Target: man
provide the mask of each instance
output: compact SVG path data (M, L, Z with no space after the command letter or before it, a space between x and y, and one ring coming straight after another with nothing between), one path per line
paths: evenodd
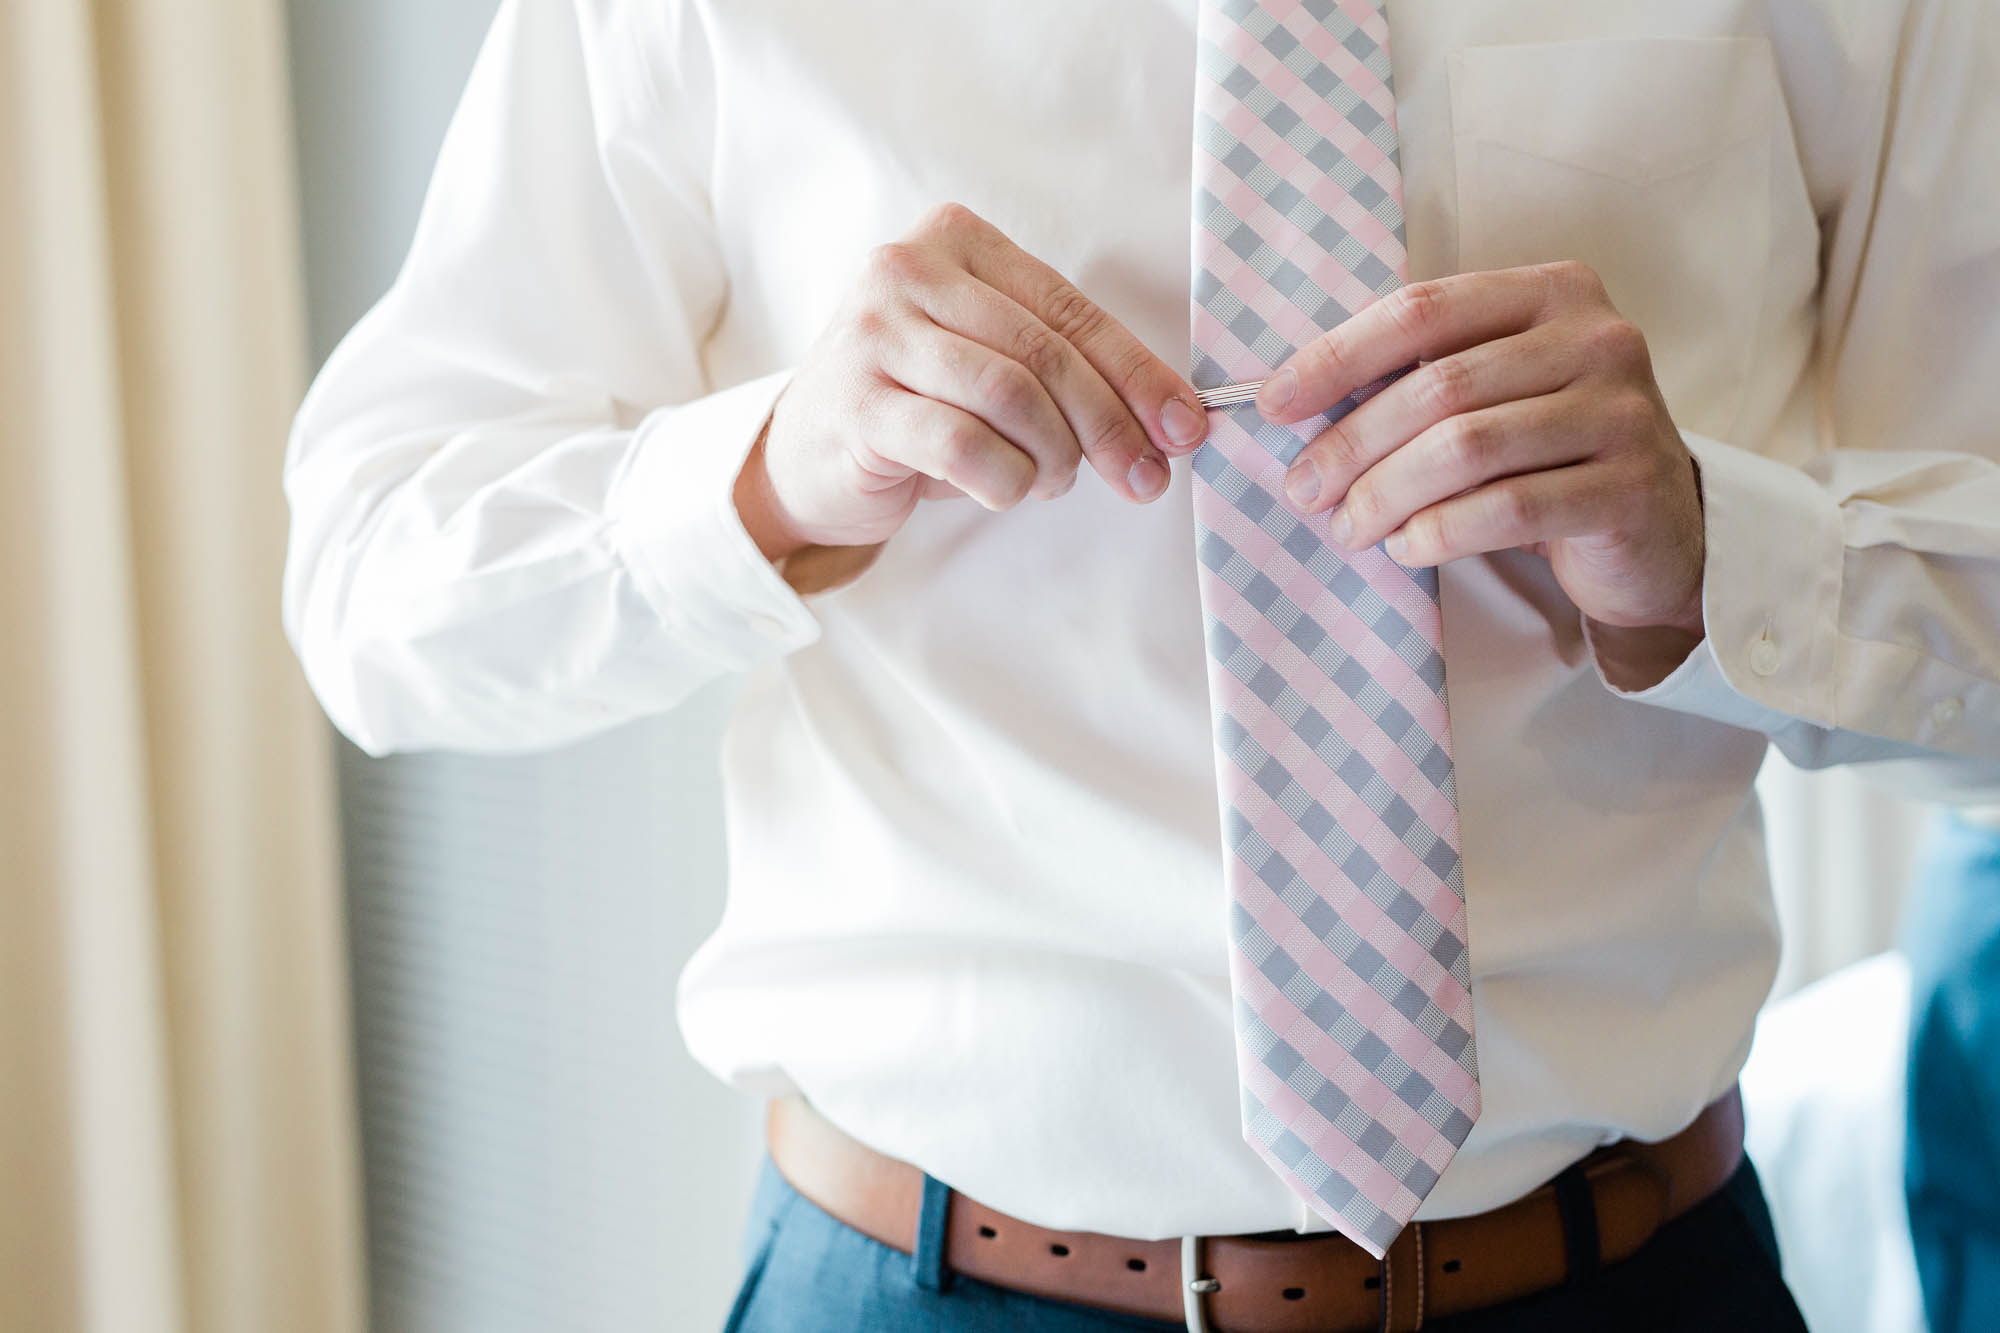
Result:
M332 719L363 748L532 749L664 709L726 672L743 677L724 747L730 910L681 980L680 1019L692 1051L720 1077L772 1100L771 1151L732 1328L1795 1328L1731 1093L1777 954L1753 778L1770 743L1809 766L1870 760L1914 790L1965 799L2000 782L2000 389L2000 172L2000 27L1979 0L1448 4L1127 0L1095 5L522 0L504 5L446 145L406 271L328 363L294 429L286 626ZM1195 538L1225 430L1302 433L1264 512L1384 573L1437 569L1436 642L1449 674L1449 769L1431 776L1456 821L1470 1005L1456 1038L1477 1083L1432 1122L1469 1130L1413 1210L1375 1233L1327 1200L1245 1109L1256 1017L1236 975L1241 849L1211 671L1215 584ZM1180 372L1237 311L1192 272L1227 166L1274 211L1366 203L1374 241L1325 251L1380 294L1274 351L1257 402L1205 412ZM1209 111L1225 91L1272 129L1222 152ZM1325 157L1325 108L1376 147ZM1333 1017L1319 1039L1382 1048L1379 1030ZM1243 262L1300 286L1253 238Z

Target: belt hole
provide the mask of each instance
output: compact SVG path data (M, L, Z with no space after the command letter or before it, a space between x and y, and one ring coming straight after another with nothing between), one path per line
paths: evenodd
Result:
M1442 1266L1443 1271L1447 1273L1455 1273L1461 1270L1461 1261L1457 1259L1451 1259L1445 1261Z
M1057 1257L1067 1257L1070 1253L1070 1249L1067 1245L1059 1243L1050 1244L1050 1252Z
M1301 1300L1307 1295L1303 1288L1294 1287L1284 1289L1282 1293L1283 1298L1289 1301L1296 1301Z
M1363 1285L1366 1290L1375 1290L1379 1288L1381 1284L1381 1278L1379 1274L1369 1276L1364 1279Z
M1126 1265L1128 1269L1135 1272L1144 1272L1147 1268L1147 1264L1145 1260L1140 1258L1127 1258Z
M997 1231L992 1227L988 1225L981 1225L978 1229L979 1235L984 1238L993 1238L997 1236Z

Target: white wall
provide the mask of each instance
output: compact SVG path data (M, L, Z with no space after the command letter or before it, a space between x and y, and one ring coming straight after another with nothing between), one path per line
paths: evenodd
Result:
M550 755L507 760L418 755L375 761L343 746L341 771L374 1324L383 1333L491 1333L514 1329L681 1333L719 1326L737 1275L737 1242L759 1144L754 1104L724 1089L687 1057L673 1022L673 986L687 954L720 916L725 866L714 751L733 682L720 682L668 717ZM387 286L402 261L437 147L495 0L291 0L313 346L319 358Z

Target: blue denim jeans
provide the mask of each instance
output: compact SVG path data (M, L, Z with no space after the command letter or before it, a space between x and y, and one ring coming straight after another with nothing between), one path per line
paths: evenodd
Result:
M744 1275L723 1333L1114 1333L1173 1333L1184 1324L1132 1317L1018 1293L948 1272L942 1263L943 1187L928 1177L915 1255L907 1255L848 1227L798 1194L766 1157L742 1240ZM1804 1333L1805 1326L1779 1272L1776 1242L1757 1176L1747 1160L1723 1190L1663 1228L1639 1253L1580 1282L1508 1304L1424 1324L1435 1333L1561 1333L1565 1330L1629 1333L1714 1333L1738 1329L1769 1333Z

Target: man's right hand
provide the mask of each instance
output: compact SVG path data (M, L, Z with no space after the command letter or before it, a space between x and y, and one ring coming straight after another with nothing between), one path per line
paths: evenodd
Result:
M1166 457L1188 454L1206 435L1209 421L1190 384L1061 276L968 209L949 202L933 208L905 238L876 247L859 281L780 396L735 485L735 501L747 529L769 559L809 545L864 546L888 540L922 499L967 494L992 511L1009 509L1027 498L1053 499L1071 488L1083 461L1119 494L1140 503L1157 497L1169 481Z

